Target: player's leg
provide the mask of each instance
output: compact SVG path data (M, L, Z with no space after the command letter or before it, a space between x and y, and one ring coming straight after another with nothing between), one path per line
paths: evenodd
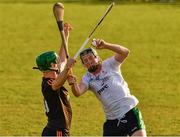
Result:
M63 131L61 130L54 129L52 128L46 127L43 129L42 136L43 137L49 136L60 137L65 136L64 134L63 136Z
M129 130L130 128L129 133L129 135L132 136L141 136L145 137L147 136L146 134L145 125L143 120L142 115L139 109L135 107L135 108L132 109L132 110L128 112L129 122Z
M51 128L45 127L42 132L42 137L49 136L55 136L55 130L54 132Z
M114 120L108 120L104 123L103 130L103 136L126 136L127 134L125 130L123 129L123 125L117 123L119 123L119 120L117 119Z

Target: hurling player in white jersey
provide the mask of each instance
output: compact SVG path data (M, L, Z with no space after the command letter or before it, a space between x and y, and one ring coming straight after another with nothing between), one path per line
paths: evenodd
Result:
M139 103L136 97L130 94L130 91L126 82L123 78L121 72L121 66L123 62L127 57L130 51L126 48L117 44L112 44L105 41L101 39L97 39L95 45L96 43L96 49L107 49L114 52L115 54L114 56L106 59L107 60L101 61L101 60L97 53L94 49L90 48L84 50L80 53L80 57L83 64L88 70L86 74L83 77L80 83L77 83L76 76L72 75L69 76L68 81L71 86L73 94L77 97L80 96L88 90L91 90L96 96L102 104L106 117L106 121L103 127L103 136L146 136L146 132L145 127L140 110L135 106Z

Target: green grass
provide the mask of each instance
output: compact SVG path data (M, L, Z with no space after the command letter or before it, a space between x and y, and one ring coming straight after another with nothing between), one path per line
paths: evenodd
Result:
M148 135L180 135L180 82L180 46L179 42L180 30L180 9L178 5L142 5L124 4L126 5L116 5L114 8L94 34L94 37L102 38L110 42L122 44L131 50L131 54L123 65L122 68L123 75L128 83L132 93L140 100L139 108L141 109L146 125ZM58 46L60 42L59 34L55 20L52 11L52 3L28 3L0 3L0 10L0 79L0 135L40 135L42 130L46 123L46 117L44 114L43 100L40 89L41 77L41 73L32 69L35 64L36 55L47 50L53 50L58 51ZM73 110L72 135L102 135L102 126L105 118L100 104L92 93L88 92L79 98L74 97L71 92L71 101ZM69 22L74 26L69 43L69 47L70 55L74 55L89 33L106 9L107 5L88 5L69 3L65 3L65 20ZM74 69L74 73L80 78L85 71L79 60ZM112 53L105 50L98 52L103 59L112 55ZM70 89L67 83L66 86Z

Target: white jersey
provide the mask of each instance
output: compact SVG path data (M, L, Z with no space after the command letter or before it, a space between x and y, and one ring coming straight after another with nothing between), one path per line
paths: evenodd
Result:
M131 109L137 105L139 101L138 101L136 97L130 94L130 91L127 84L124 80L121 74L120 67L120 62L116 61L114 57L111 57L102 62L102 67L101 72L96 75L96 76L88 72L83 76L82 81L96 96L101 102L103 105L104 111L106 115L106 118L110 120L120 118Z

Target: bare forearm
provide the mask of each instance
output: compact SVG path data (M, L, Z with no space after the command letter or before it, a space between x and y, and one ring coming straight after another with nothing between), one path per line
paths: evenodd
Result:
M67 78L67 76L69 69L65 68L58 76L54 82L52 86L53 90L56 90L63 86Z
M60 62L62 62L66 61L66 56L64 46L62 43L59 51L59 58Z
M68 80L68 82L71 86L72 91L75 96L77 97L83 94L87 91L87 89L86 85L81 82L78 84L76 80L76 77L73 75L69 75Z
M62 43L60 48L59 51L60 62L62 62L66 61L66 57L65 48L63 47L65 47L64 43ZM66 37L65 36L66 43L68 43L68 39L70 38Z
M117 44L106 43L106 44L105 48L110 50L118 54L124 55L128 55L130 51L128 51L130 50L126 48Z
M75 84L71 85L72 93L73 91L74 96L78 97L82 94L79 93L81 93L80 88L78 83L73 83Z

